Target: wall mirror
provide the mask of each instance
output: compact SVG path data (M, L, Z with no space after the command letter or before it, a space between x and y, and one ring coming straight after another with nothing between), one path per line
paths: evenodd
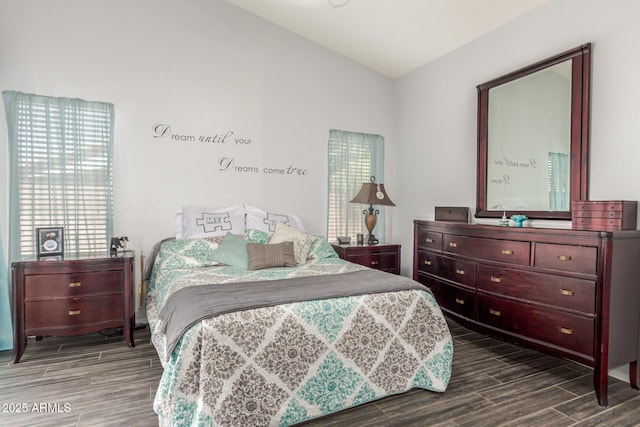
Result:
M551 219L571 219L571 202L588 199L590 54L591 45L586 44L477 86L478 94L478 164L476 217L499 217L503 214L524 214L530 218Z

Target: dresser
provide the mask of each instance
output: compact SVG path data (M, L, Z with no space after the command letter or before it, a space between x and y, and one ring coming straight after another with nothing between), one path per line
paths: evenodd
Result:
M400 274L400 267L401 245L388 243L381 243L374 245L331 244L339 257L347 261L395 274Z
M413 278L431 289L445 314L474 330L502 339L591 366L594 370L593 384L599 404L607 406L608 369L628 364L631 387L638 389L638 361L640 350L640 230L611 232L505 227L415 220Z
M18 363L25 350L28 336L34 336L38 339L44 336L72 336L90 333L110 328L123 328L123 337L130 347L134 346L133 330L135 322L133 291L133 276L134 256L132 251L115 256L107 254L91 254L74 257L66 256L63 260L47 258L46 259L12 262L14 332L14 363Z

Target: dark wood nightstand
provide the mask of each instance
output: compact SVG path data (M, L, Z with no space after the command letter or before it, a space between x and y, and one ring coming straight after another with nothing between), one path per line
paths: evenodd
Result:
M108 253L86 255L74 257L65 255L65 259L46 259L12 262L13 284L14 343L14 363L18 363L25 350L28 336L36 336L38 340L43 336L73 336L95 332L105 329L122 327L124 340L130 347L134 347L133 330L135 323L133 292L133 275L134 255L131 251L111 257Z
M388 243L380 243L376 245L356 245L331 243L333 247L341 259L372 268L396 274L400 274L401 245Z

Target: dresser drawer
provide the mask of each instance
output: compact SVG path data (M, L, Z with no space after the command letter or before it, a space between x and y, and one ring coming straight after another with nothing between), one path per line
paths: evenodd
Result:
M567 245L536 243L534 266L544 268L594 275L596 274L597 260L598 253L596 247L587 247Z
M25 330L44 328L60 328L114 321L124 322L122 294L100 296L45 300L25 302Z
M599 211L595 210L586 210L582 211L577 211L573 213L573 218L582 218L589 219L587 218L608 219L621 219L623 216L623 212L614 210Z
M583 217L578 218L574 218L572 222L572 228L577 230L614 231L628 229L623 219L619 218L603 218ZM635 230L635 223L633 226Z
M419 247L440 251L442 248L442 233L430 231L427 231L422 229L418 229L417 236L417 243Z
M569 314L552 310L492 297L480 294L478 304L478 321L503 330L565 348L592 357L594 353L594 330L595 320L592 318Z
M443 256L438 258L438 264L439 276L475 289L476 285L476 271L477 263Z
M420 251L418 257L418 271L431 274L474 288L476 285L476 263L469 261L448 257L424 251Z
M637 212L637 201L629 201L612 200L608 201L575 201L571 203L572 214L575 210L576 212L597 211L601 212L604 211L612 211L633 213Z
M429 276L418 274L418 281L427 287L434 295L440 307L447 311L463 316L469 319L475 319L475 292L451 285L445 283Z
M530 261L530 242L480 238L447 234L443 234L443 251L468 257L515 264L522 265L529 265Z
M442 265L442 256L434 254L435 253L431 252L420 250L418 253L418 263L417 268L419 272L423 272L432 274L439 275L441 270L440 266Z
M506 296L526 301L531 301L590 314L596 313L595 301L596 283L593 281L547 274L530 272L480 264L478 268L478 279L477 284L478 290Z
M105 271L59 274L26 275L24 281L25 300L36 298L59 297L79 296L93 294L111 292L121 290L122 274L122 270L105 270Z

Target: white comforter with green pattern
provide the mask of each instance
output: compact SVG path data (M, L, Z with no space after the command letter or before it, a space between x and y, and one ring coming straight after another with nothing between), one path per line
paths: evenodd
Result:
M215 250L216 243L200 240L167 242L161 247L154 265L147 301L147 313L152 333L152 340L163 364L164 371L153 405L162 424L176 426L283 426L294 424L415 388L444 392L450 379L453 347L448 327L432 295L428 292L414 290L301 302L236 312L200 321L186 332L170 356L165 358L165 339L157 314L171 293L186 286L232 286L235 282L342 273L366 268L340 260L325 242L314 251L313 256L306 264L295 267L249 271L233 267L206 264L206 251Z

